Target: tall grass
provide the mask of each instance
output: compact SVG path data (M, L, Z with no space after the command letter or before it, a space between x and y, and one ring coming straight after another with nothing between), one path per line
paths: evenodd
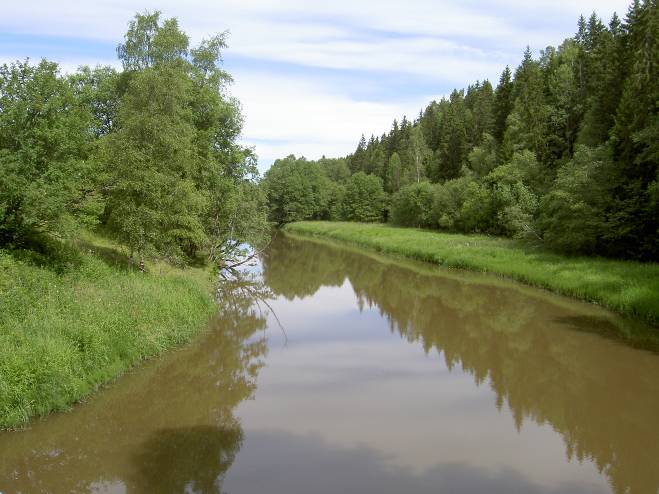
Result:
M300 222L286 225L285 229L292 232L329 238L387 253L457 268L462 268L501 275L532 285L542 287L555 292L602 305L621 314L640 319L653 325L659 325L659 264L653 264L588 257L570 257L531 247L513 240L486 236L450 234L409 228L399 228L385 225L338 222Z
M124 254L109 242L98 237L89 237L76 247L52 243L45 253L32 250L0 250L0 429L24 425L31 417L65 409L138 362L188 340L203 328L213 309L209 278L203 270L181 270L166 266L158 266L150 273L143 274L130 267Z

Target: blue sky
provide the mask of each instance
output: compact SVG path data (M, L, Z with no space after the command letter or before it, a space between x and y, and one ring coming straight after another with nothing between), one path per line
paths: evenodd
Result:
M79 65L109 64L119 66L114 52L136 10L162 10L164 17L177 17L194 44L208 35L229 30L229 48L225 53L225 67L236 79L230 92L241 100L245 122L242 141L255 147L263 171L277 158L293 153L313 158L345 155L353 150L361 134L379 134L389 129L394 118L415 117L428 102L446 95L454 88L488 78L494 85L505 65L517 66L527 43L536 53L548 45L556 45L575 32L578 15L596 11L607 23L614 10L624 17L628 0L549 0L531 1L509 0L452 2L437 0L379 1L335 0L330 3L299 0L227 0L151 1L117 0L113 1L25 0L3 4L0 20L0 63L17 59L46 57L60 63L63 71L73 71Z

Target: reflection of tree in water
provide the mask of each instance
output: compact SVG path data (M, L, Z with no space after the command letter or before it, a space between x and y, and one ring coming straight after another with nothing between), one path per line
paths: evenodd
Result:
M212 374L216 379L215 390L221 397L213 411L217 425L166 428L155 430L134 456L137 474L131 486L138 492L178 493L183 492L195 493L220 492L224 476L233 463L243 441L243 432L238 419L233 414L235 406L242 401L253 397L258 372L263 364L260 359L267 350L265 338L248 341L257 331L265 329L266 323L264 316L258 305L258 299L266 299L271 295L259 276L245 271L234 271L230 277L223 277L217 287L216 298L219 309L216 329L218 338L210 359L217 368Z
M287 341L286 331L269 301L275 298L274 292L264 282L262 271L254 272L247 270L238 270L230 268L220 271L218 287L216 293L216 300L221 312L248 311L251 315L256 316L258 311L259 318L272 314Z
M435 349L442 353L449 369L458 364L480 384L487 381L496 394L499 409L506 403L520 428L525 418L550 425L563 436L568 456L579 460L589 458L607 475L615 492L654 493L659 486L659 385L656 378L659 374L659 359L650 353L637 351L587 332L574 331L573 319L579 315L573 310L562 308L542 299L533 299L511 289L459 281L401 267L395 263L383 263L344 249L284 238L276 242L270 255L264 264L266 281L274 291L287 297L312 295L322 285L340 285L347 276L361 305L376 306L390 322L391 328L407 340L420 342L427 352Z
M333 264L326 258L327 251L323 249L316 249L313 244L299 243L281 235L276 237L262 257L263 267L263 275L266 285L278 295L283 296L289 300L299 297L303 298L312 295L322 286L341 286L346 278L346 273L342 266Z
M136 492L181 493L201 493L220 492L223 477L233 462L242 442L242 430L237 423L234 428L203 426L179 429L165 429L155 432L135 457L135 462L139 467L140 474L134 486Z

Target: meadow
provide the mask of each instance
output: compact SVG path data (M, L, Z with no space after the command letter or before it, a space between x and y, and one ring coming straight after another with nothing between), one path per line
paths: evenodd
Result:
M89 234L73 243L41 239L38 245L20 250L0 250L0 429L20 427L33 417L67 409L139 362L159 354L165 350L187 341L202 330L214 309L210 271L201 267L180 269L165 263L148 264L145 274L129 262L126 254L109 239Z

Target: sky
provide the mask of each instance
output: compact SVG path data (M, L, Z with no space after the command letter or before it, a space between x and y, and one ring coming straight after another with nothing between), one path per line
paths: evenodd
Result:
M235 80L229 92L241 101L244 120L242 144L255 147L262 172L276 159L291 154L311 158L343 156L353 151L362 133L379 135L389 130L394 119L406 115L412 121L428 103L479 80L489 79L495 86L505 65L517 66L527 45L537 54L547 45L558 45L567 37L573 36L579 15L595 12L607 23L615 10L623 18L630 0L495 0L491 1L397 0L334 0L327 2L304 0L167 0L163 1L107 0L0 0L0 64L29 57L35 61L43 57L59 62L63 72L72 72L80 65L113 65L120 68L115 51L136 11L160 10L165 18L176 17L194 45L205 37L229 30L228 48L224 53L224 65Z

